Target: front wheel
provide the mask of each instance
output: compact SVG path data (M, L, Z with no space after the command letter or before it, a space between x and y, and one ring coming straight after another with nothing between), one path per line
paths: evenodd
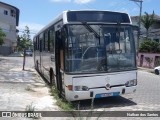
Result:
M157 75L159 75L159 70L157 68L155 71L156 76Z

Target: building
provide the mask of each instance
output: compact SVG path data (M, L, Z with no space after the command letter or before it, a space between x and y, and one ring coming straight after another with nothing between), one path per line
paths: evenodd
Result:
M160 54L158 53L139 53L138 56L137 62L138 66L143 67L153 68L160 65ZM154 40L160 43L160 16L156 15L155 14L155 19L154 17L155 21L154 24L150 27L148 37L149 38L152 40ZM143 42L144 38L146 38L146 31L145 27L141 24L140 37L140 43ZM138 27L139 20L139 16L135 16L131 17L133 24L133 25L137 25Z
M19 22L19 9L14 6L1 2L0 3L0 26L2 30L6 33L6 37L5 38L4 43L1 47L0 45L0 54L4 55L8 55L13 52L14 52L15 49L17 45L17 34L18 30L15 28L18 26Z
M149 32L148 38L149 38L158 42L160 42L160 16L156 15L155 16L155 20L154 24L150 27ZM141 32L140 38L140 42L142 42L144 37L145 39L146 37L146 31L145 27L141 24L141 28L140 32L141 30L140 34ZM133 25L137 25L138 27L139 20L139 16L133 16L131 17Z

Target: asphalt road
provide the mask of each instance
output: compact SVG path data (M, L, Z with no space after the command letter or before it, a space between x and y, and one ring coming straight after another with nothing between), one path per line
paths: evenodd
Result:
M139 69L138 74L138 81L137 90L135 93L121 96L117 97L113 97L101 99L96 99L94 102L94 108L98 110L113 111L159 111L160 109L160 76L155 75L155 74L144 71L140 71ZM91 102L90 100L84 100L86 101L81 101L80 105L81 105L80 109L88 109L89 111Z

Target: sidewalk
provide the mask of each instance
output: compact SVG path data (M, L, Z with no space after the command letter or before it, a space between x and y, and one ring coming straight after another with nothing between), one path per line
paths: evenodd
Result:
M51 95L50 97L49 89L41 78L37 73L33 67L34 66L30 67L26 66L25 71L22 71L22 58L18 58L17 60L13 60L10 58L4 60L1 56L0 61L0 87L0 111L27 111L27 108L30 107L34 108L35 111L50 111L59 110L59 109L56 104L55 106L55 101Z
M154 73L154 69L152 68L150 68L138 67L138 70L146 71L147 72Z

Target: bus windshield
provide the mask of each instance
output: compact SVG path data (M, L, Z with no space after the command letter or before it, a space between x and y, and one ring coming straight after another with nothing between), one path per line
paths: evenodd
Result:
M112 72L123 71L132 70L136 68L135 55L136 55L135 50L134 40L133 36L132 27L128 25L87 25L84 24L80 25L67 25L68 38L65 41L65 72L72 73L91 73L108 72Z

